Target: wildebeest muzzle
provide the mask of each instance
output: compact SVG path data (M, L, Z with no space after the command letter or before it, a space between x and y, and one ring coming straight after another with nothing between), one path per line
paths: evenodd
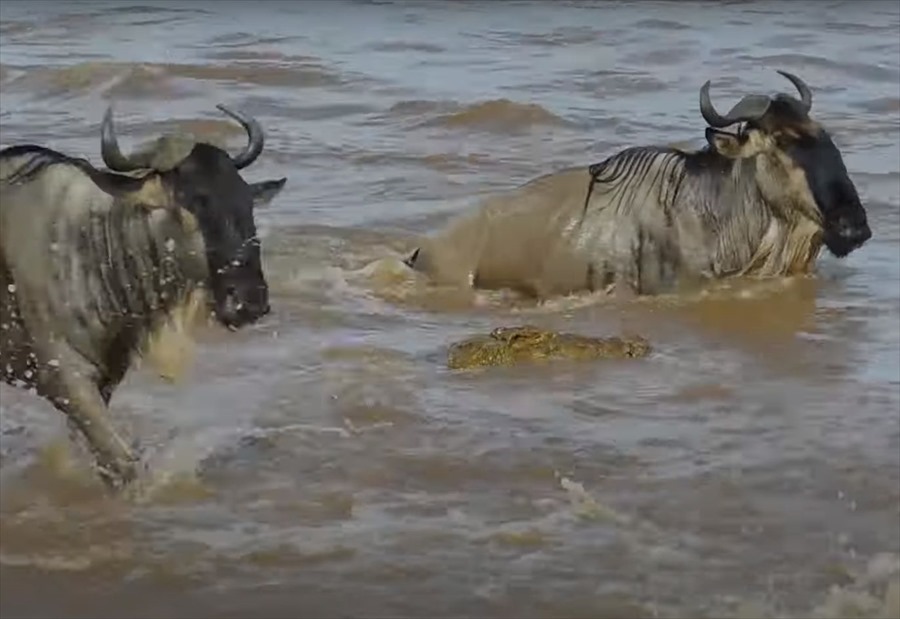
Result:
M872 232L868 224L865 211L860 208L849 208L833 215L826 221L824 233L824 241L826 246L836 257L844 257L864 244L872 237Z
M214 307L217 320L225 326L231 329L236 329L255 322L271 312L268 296L268 287L261 270L247 267L227 271L214 281L213 286Z

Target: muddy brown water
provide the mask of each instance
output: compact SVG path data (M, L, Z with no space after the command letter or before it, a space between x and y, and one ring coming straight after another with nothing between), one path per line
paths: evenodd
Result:
M0 612L5 617L811 617L888 617L897 612L900 497L900 10L896 2L453 2L5 2L0 3L0 128L3 145L35 141L99 162L99 125L105 105L114 100L121 140L130 146L170 129L186 129L239 148L244 138L213 107L221 101L254 113L268 131L267 149L247 178L289 177L285 190L260 217L274 312L259 325L238 333L201 331L196 362L180 383L167 384L143 366L130 375L112 401L116 423L139 440L150 468L143 491L131 500L110 498L98 487L58 413L26 392L0 387ZM815 89L814 114L832 131L868 209L875 237L844 261L823 255L815 278L722 287L690 296L624 301L577 295L539 305L501 293L468 295L423 289L396 265L420 233L432 231L487 192L509 188L557 167L595 163L620 147L643 143L702 143L697 91L707 78L720 108L749 91L791 91L776 68L800 74ZM655 345L649 359L453 373L442 366L448 343L495 327L525 322L592 335L640 332Z

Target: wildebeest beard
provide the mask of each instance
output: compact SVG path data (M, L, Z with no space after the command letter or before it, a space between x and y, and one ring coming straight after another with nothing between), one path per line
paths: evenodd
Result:
M708 96L709 80L701 90L701 112L711 127L720 128L746 121L743 132L752 131L770 136L786 159L782 163L784 168L798 170L799 174L787 174L798 178L784 178L789 191L793 190L795 200L803 194L800 202L814 202L816 213L806 213L822 224L822 241L834 256L843 257L866 243L872 236L867 220L867 216L854 184L849 175L840 152L828 132L808 116L812 106L812 91L799 77L783 71L778 72L794 84L799 94L799 99L782 93L775 96L747 95L723 117L714 109Z
M811 193L822 216L823 232L823 242L830 252L837 257L844 257L867 242L873 236L867 220L867 215L854 185L850 179L840 153L830 137L822 131L813 136L804 136L789 147L786 152L803 171Z

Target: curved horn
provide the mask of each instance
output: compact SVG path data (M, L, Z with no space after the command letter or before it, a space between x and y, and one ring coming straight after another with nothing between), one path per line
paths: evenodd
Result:
M708 80L700 89L700 108L702 116L711 127L722 128L739 122L757 120L765 114L771 102L769 97L761 95L747 95L740 101L724 116L720 115L715 109L710 100L709 93L710 81Z
M140 167L137 163L131 160L122 153L118 145L112 119L112 106L109 106L104 116L101 131L101 152L102 158L106 166L111 170L121 172L125 172L134 170Z
M245 168L254 162L262 152L264 144L264 133L259 123L254 118L235 110L231 110L223 104L218 104L216 107L227 115L239 122L244 128L248 134L249 140L248 146L240 153L232 158L237 169Z
M718 128L725 127L732 123L726 118L721 116L715 109L711 102L709 95L709 90L711 83L708 79L701 88L700 93L700 110L703 117L710 126Z
M810 89L806 83L797 76L785 71L778 70L777 72L789 80L796 88L800 95L800 101L806 113L810 111L812 103L812 94Z

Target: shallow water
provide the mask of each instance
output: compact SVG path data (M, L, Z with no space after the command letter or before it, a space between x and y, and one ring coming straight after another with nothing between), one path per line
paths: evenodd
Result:
M139 367L112 399L116 423L140 440L150 471L146 489L133 501L105 497L56 411L28 394L0 386L0 612L3 616L304 617L421 616L566 617L893 616L900 602L900 430L900 9L896 2L461 3L411 2L5 2L0 3L0 142L39 142L99 162L99 125L105 104L115 102L120 139L129 146L178 127L239 148L244 138L213 106L221 101L255 114L267 129L267 150L246 175L251 181L288 175L286 190L259 216L274 313L245 332L203 331L195 364L181 383L166 383ZM595 163L618 148L639 143L701 143L698 88L711 78L713 101L725 108L747 91L792 91L775 69L797 72L814 87L814 115L832 131L868 209L875 237L843 261L824 255L815 278L725 287L692 297L613 301L597 296L564 297L538 306L502 293L468 295L423 289L395 265L420 234L432 231L485 193L512 187L557 167ZM597 336L635 331L652 341L654 353L642 360L454 373L443 366L448 343L494 327L525 322Z

